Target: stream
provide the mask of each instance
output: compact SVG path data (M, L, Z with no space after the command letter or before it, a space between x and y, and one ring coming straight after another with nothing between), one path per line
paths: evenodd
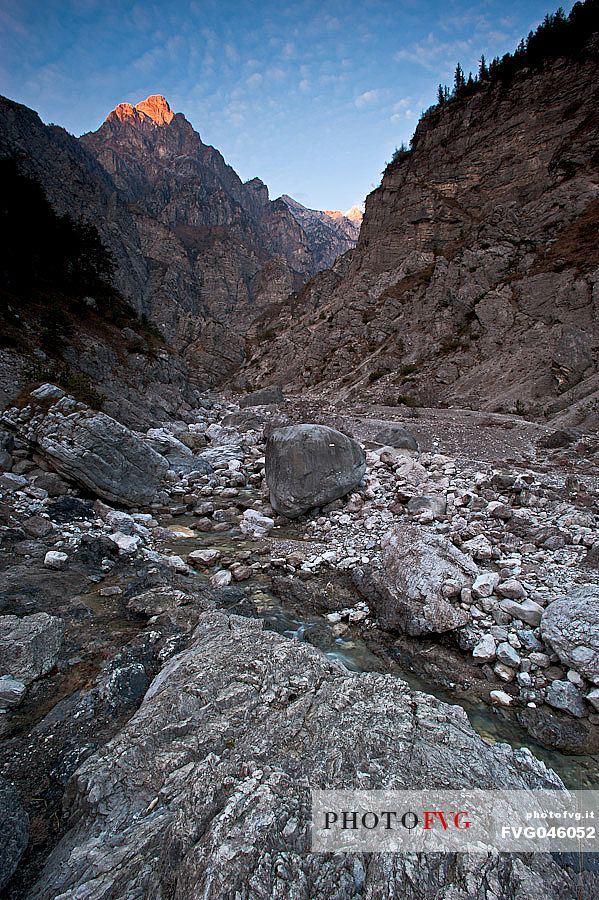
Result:
M506 743L515 748L525 747L557 773L569 789L599 789L599 757L592 755L568 755L535 742L524 728L508 712L488 706L477 699L470 701L457 696L415 673L388 654L374 654L360 635L359 626L350 626L343 635L338 635L325 616L300 612L294 607L288 606L270 591L268 577L259 574L240 585L249 589L245 600L224 606L227 611L256 616L264 620L266 627L290 639L309 642L330 659L342 664L350 671L357 673L372 671L393 674L407 682L413 690L429 694L450 705L459 705L464 709L473 728L486 743ZM173 531L173 540L165 543L161 549L184 557L194 549L218 549L224 557L234 557L239 551L257 548L257 544L248 540L235 528L216 533L199 533L176 537L176 531L187 532L197 519L190 517L164 519L161 525ZM270 534L270 541L290 537L276 530ZM206 569L207 575L219 568Z

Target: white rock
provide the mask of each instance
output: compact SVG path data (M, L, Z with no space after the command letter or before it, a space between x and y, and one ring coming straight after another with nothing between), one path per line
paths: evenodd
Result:
M499 582L499 576L497 573L489 572L485 572L477 577L472 586L472 591L475 597L481 598L490 596Z
M484 535L480 535L467 541L462 546L462 551L467 552L476 560L481 561L491 560L492 554L492 546L489 540Z
M141 541L141 539L138 534L130 535L124 534L119 531L115 532L115 533L108 535L109 539L115 543L119 549L119 551L125 554L130 553L134 553Z
M44 561L44 566L56 570L62 570L66 567L69 558L66 553L58 551L49 551L45 554Z
M226 586L230 584L232 580L232 573L228 570L223 569L213 575L211 579L211 584L215 587L222 587Z
M197 566L209 566L215 563L220 559L221 555L220 551L213 549L199 549L188 554L187 559L190 564Z
M473 658L482 662L492 661L495 657L496 653L496 643L493 637L489 634L482 637L475 646L472 652Z
M500 690L492 690L489 695L492 701L498 705L506 707L511 705L513 698L508 694Z
M599 688L595 688L586 695L586 698L599 713Z

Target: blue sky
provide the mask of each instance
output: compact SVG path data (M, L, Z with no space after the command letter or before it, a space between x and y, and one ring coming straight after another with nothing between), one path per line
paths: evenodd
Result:
M510 50L555 6L534 0L486 0L476 3L459 0L299 0L295 3L251 0L173 0L169 3L147 0L0 0L0 92L37 110L45 122L56 122L76 134L97 128L110 110L121 101L136 103L152 93L164 93L174 110L185 113L205 142L216 146L244 180L258 175L268 184L272 198L286 192L312 208L345 209L360 202L379 182L382 169L397 145L410 139L422 111L435 101L438 82L450 83L458 59L465 70L476 69L481 52L489 58ZM568 13L573 2L562 4Z

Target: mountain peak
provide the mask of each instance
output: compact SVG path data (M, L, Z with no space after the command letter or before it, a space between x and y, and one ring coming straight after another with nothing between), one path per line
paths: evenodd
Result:
M135 108L140 112L144 113L148 116L158 125L162 125L169 124L172 120L174 115L166 99L161 95L151 95L145 100L137 104Z
M169 124L175 116L166 99L161 95L152 95L134 106L127 102L121 103L109 114L108 119L117 119L121 122L132 119L134 120L143 121L149 118L156 125L160 126Z
M362 222L363 217L363 213L361 209L357 206L353 206L345 213L345 217L351 221L358 224Z

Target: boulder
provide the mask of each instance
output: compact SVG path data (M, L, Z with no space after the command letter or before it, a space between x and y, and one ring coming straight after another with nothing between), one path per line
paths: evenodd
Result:
M512 668L517 668L520 663L520 656L514 648L507 642L501 642L497 647L496 653L497 661Z
M154 498L161 482L169 467L167 461L132 431L106 414L82 407L70 398L63 397L51 406L47 412L38 409L28 424L21 423L17 415L13 417L14 425L28 441L34 444L50 466L61 475L88 489L102 499L127 506L135 506L150 503Z
M240 398L239 403L240 408L250 407L283 403L285 399L280 385L274 385L250 393Z
M270 493L270 502L275 511L289 518L295 518L313 508L323 506L349 493L359 485L366 471L365 454L360 445L352 438L334 429L321 425L304 424L283 427L273 431L267 440L265 457L266 479Z
M65 396L65 392L59 386L49 383L44 383L32 391L30 396L34 399L39 401L54 400L60 399Z
M373 442L382 445L391 447L408 449L414 451L418 451L418 444L416 439L409 431L399 424L391 423L387 423L376 431L373 437Z
M547 689L546 694L546 702L553 707L568 713L579 718L586 716L588 711L583 696L579 690L569 681L554 680Z
M526 596L526 592L520 581L512 577L498 584L496 588L496 593L502 597L507 599L518 600L523 600Z
M171 469L180 474L184 474L193 471L199 471L204 474L212 472L212 466L205 460L195 456L191 448L166 428L160 428L151 428L147 431L144 441L155 451L166 459ZM204 446L206 440L202 435Z
M527 599L520 603L507 597L500 602L500 608L510 616L526 623L533 627L537 627L541 621L543 614L543 607L534 601Z
M275 525L274 519L262 514L258 510L252 509L245 510L240 524L240 530L250 538L258 538L265 537Z
M353 578L365 595L381 627L391 630L398 630L412 636L449 631L464 626L470 617L462 608L453 605L443 594L444 583L451 582L458 597L462 588L469 587L478 574L476 565L446 538L415 525L402 525L391 529L382 539L382 564L380 570L355 570Z
M594 683L599 684L599 585L584 585L575 588L566 595L558 598L547 606L543 614L540 626L543 639L557 655L562 662L580 673Z
M53 472L45 472L40 475L36 476L34 480L34 486L46 491L49 497L59 497L68 493L68 486L65 481Z
M7 673L26 685L50 671L56 663L64 632L62 620L46 613L38 613L21 618L13 615L0 616L0 669L3 674Z
M49 551L45 554L44 561L44 567L56 570L63 570L66 568L69 559L68 554L60 551Z
M252 410L248 409L237 412L228 414L222 418L222 426L234 428L243 433L253 430L259 432L263 426L262 421Z
M576 897L576 877L563 870L548 854L420 854L376 854L338 853L324 856L310 852L311 788L381 789L392 786L412 788L562 789L558 778L529 754L502 743L490 746L475 734L463 710L411 689L398 677L372 672L356 675L303 642L289 640L262 628L262 622L212 611L202 613L190 647L172 658L152 682L141 705L112 740L83 761L67 787L65 818L71 827L51 853L37 883L29 891L28 900L56 897L170 897L175 900L205 897L292 897L302 900L434 896L456 898L492 896L503 897Z
M29 831L29 818L22 805L16 789L5 779L0 778L0 833L2 842L0 856L0 891L3 889L15 871L22 855L28 843Z
M18 706L23 700L25 696L27 688L25 684L9 675L0 676L0 710Z
M407 509L409 513L416 517L428 513L431 519L438 519L443 517L446 512L446 499L443 495L437 494L435 495L426 495L416 496L410 499L407 505Z
M494 638L490 634L486 634L480 639L474 647L472 653L474 659L481 663L493 661L496 655L496 643Z
M216 549L199 549L189 553L187 557L187 562L194 567L200 567L200 568L214 565L221 558L221 552Z

